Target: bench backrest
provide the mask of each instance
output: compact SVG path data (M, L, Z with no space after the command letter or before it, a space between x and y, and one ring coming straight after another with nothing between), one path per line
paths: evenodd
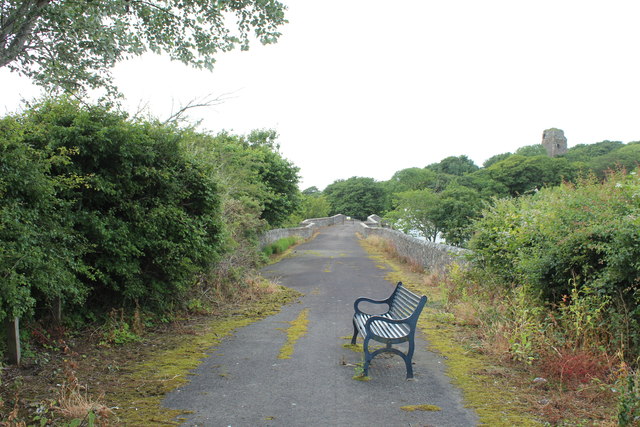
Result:
M426 296L421 297L408 290L399 282L395 290L390 299L390 307L388 313L392 318L407 318L411 316L415 313L416 317L419 315L427 300Z

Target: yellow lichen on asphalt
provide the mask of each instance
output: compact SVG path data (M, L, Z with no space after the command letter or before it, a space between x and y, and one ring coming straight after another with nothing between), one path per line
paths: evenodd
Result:
M299 339L307 333L308 329L308 315L309 309L303 309L295 320L288 322L291 325L284 331L287 335L287 340L281 349L278 358L281 359L290 359L294 351L294 346Z
M408 405L400 407L402 410L411 412L416 411L441 411L441 409L439 406L427 404L422 404L418 405Z
M250 304L240 311L236 311L224 317L216 317L197 327L193 333L172 338L174 343L150 356L144 361L125 368L119 377L120 386L117 392L110 395L108 400L118 402L118 408L114 410L119 425L179 425L174 420L181 415L189 412L164 408L161 403L166 393L187 382L190 374L223 338L231 334L239 328L278 312L282 305L293 301L301 295L298 291L278 286L277 291Z
M358 343L354 344L348 343L346 343L342 345L343 347L352 351L360 353L363 353L363 345Z

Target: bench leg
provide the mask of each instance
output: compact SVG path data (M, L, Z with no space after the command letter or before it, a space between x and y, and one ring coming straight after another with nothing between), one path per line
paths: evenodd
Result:
M412 366L412 358L415 346L412 339L409 342L409 348L406 354L396 348L392 348L391 344L387 344L386 347L379 349L370 354L368 347L369 339L365 338L365 341L363 345L364 358L363 373L364 376L368 376L368 370L371 362L379 353L387 352L395 354L401 357L405 363L406 371L406 379L412 379L414 376Z
M363 371L363 376L367 377L368 376L368 372L369 366L371 361L375 355L371 355L369 352L368 346L370 338L366 337L365 337L363 345L364 360Z
M358 333L358 329L356 325L355 320L351 321L353 322L354 331L353 336L351 342L352 345L355 345Z
M414 351L414 342L413 338L409 340L409 348L407 354L403 358L405 362L407 375L406 374L406 379L413 379L412 358Z

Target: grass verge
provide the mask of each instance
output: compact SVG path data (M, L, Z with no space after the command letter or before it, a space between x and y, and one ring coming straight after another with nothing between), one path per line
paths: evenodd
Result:
M184 317L154 332L145 333L139 340L121 345L105 346L97 345L100 338L91 335L69 338L64 345L52 349L38 360L29 361L21 367L8 367L4 369L0 386L0 413L8 414L0 417L0 425L14 426L41 425L72 425L75 419L87 425L88 417L80 421L78 413L69 411L69 405L96 408L102 412L93 425L118 426L177 425L182 411L170 410L161 406L165 394L188 381L189 374L223 338L239 328L278 312L283 305L294 301L301 295L296 291L269 283L265 283L253 289L251 301L237 302L214 315L205 315ZM63 406L65 395L68 406Z

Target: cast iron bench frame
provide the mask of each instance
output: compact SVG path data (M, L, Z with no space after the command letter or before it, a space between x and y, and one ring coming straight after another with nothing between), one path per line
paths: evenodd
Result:
M364 357L363 375L367 377L370 363L375 356L384 352L389 352L401 356L406 364L407 379L413 378L412 359L415 347L414 339L418 318L427 300L427 296L419 296L405 288L402 282L398 282L397 286L389 298L382 300L375 300L363 297L356 299L354 306L355 313L353 319L354 333L350 344L355 344L358 333L362 335L364 339L363 347ZM361 311L358 306L362 302L367 302L375 304L387 304L389 308L385 313L374 315ZM387 345L370 353L369 344L370 339ZM397 344L407 342L409 347L406 354L391 346Z

